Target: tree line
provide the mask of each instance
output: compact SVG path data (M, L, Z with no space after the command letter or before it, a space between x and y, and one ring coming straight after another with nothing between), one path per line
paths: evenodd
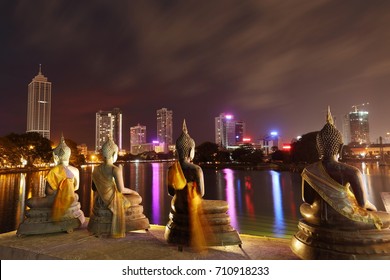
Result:
M12 133L6 136L0 137L0 168L6 168L29 167L45 166L52 161L53 144L50 140L35 132L30 132L28 133L20 134ZM64 140L71 150L70 165L79 166L85 163L85 159L83 155L80 154L77 148L77 144L73 141L69 139Z
M202 163L212 163L214 164L235 162L250 165L261 163L267 160L285 163L311 163L317 161L319 157L316 147L316 137L317 131L305 134L298 140L291 143L291 151L286 151L280 150L276 147L272 147L270 155L265 155L263 149L257 148L253 145L249 144L244 144L233 150L222 149L218 144L211 142L205 142L196 147L194 162L199 164ZM52 157L53 143L48 139L35 132L20 134L12 133L6 136L0 137L0 168L13 167L30 167L43 165L52 162ZM71 149L71 153L70 164L77 167L86 163L84 156L79 153L76 142L70 139L65 139L66 143ZM151 159L149 160L175 158L172 153L166 154L149 153L144 159ZM124 160L129 160L138 159L141 157L129 154L120 158Z

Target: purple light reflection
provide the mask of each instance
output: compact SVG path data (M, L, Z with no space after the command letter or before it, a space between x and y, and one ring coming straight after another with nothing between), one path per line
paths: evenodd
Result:
M160 222L160 164L158 163L152 163L152 213L153 223L158 223L159 220Z
M232 226L238 230L239 230L237 219L237 214L235 200L234 180L233 171L230 169L223 169L224 175L225 173L226 187L226 196L229 207L228 213L230 217Z

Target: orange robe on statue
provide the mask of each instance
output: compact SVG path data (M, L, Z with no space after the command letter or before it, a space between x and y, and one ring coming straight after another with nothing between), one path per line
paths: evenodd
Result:
M52 219L55 221L59 221L61 218L69 208L73 202L75 198L74 189L74 178L67 178L66 167L62 165L57 165L50 170L46 177L46 179L52 189L57 192L54 201L52 208Z
M187 185L187 198L188 210L190 226L190 245L196 249L200 250L207 245L206 239L206 235L211 234L207 221L203 217L202 198L198 191L198 187L196 182L187 182L179 162L175 162L169 170L168 175L168 184L172 186L176 191L184 191L184 189Z

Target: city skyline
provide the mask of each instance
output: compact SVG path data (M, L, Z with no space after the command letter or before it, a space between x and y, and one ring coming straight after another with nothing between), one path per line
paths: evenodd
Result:
M52 83L51 141L58 142L62 133L79 144L85 143L94 148L95 124L95 113L117 107L123 111L123 147L129 149L129 128L140 122L148 128L155 128L155 112L160 108L168 108L174 112L173 141L179 136L184 118L191 136L199 144L206 141L214 142L214 118L222 111L246 122L247 135L256 141L271 131L277 130L285 143L299 135L318 130L323 126L328 104L336 120L337 127L341 129L343 118L355 104L370 103L366 109L370 115L370 141L375 142L390 130L386 121L390 118L389 102L390 72L390 38L386 27L390 24L390 2L375 3L367 1L300 1L292 3L284 1L216 1L184 1L96 2L92 4L63 1L2 1L0 15L2 42L0 48L3 74L0 78L0 136L26 132L27 106L27 86L41 63L45 74ZM156 131L150 129L149 137L154 137Z

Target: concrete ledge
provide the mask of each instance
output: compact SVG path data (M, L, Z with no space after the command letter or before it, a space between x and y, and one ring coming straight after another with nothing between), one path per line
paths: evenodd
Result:
M62 233L34 235L19 237L16 235L16 231L5 233L0 235L0 259L5 260L53 260L57 259L70 260L291 260L298 259L292 252L290 248L290 240L286 239L279 239L246 235L240 235L243 243L241 248L238 246L224 246L208 247L204 252L197 252L188 247L184 247L183 252L179 252L176 246L171 245L166 242L164 238L165 226L151 225L150 231L138 231L128 232L125 238L118 239L106 238L98 238L90 235L86 228L86 222L82 227L71 233Z

